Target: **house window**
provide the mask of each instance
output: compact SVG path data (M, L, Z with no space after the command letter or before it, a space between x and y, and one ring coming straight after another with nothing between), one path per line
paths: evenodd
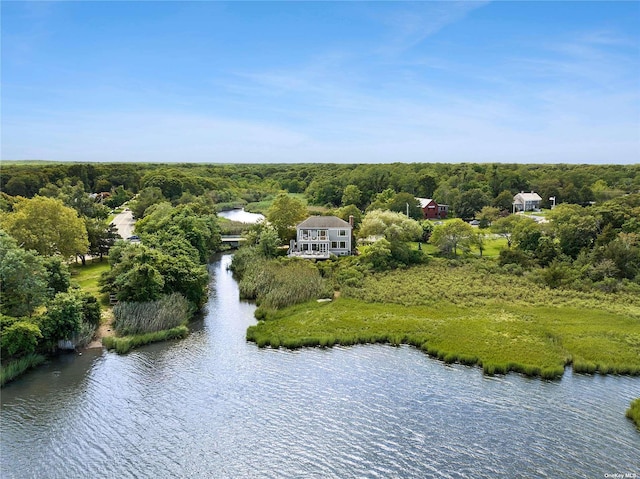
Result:
M339 236L346 236L346 230L339 230L338 235Z
M339 242L340 248L341 249L346 249L346 243L345 241L341 241Z
M331 244L331 249L337 249L338 247L338 243L336 241L332 241Z

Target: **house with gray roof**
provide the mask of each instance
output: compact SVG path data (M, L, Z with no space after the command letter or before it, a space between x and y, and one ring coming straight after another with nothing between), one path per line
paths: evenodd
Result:
M514 196L513 201L514 212L525 211L529 211L538 210L540 207L540 203L542 199L538 194L533 191L529 193L521 192Z
M313 259L328 259L331 254L339 256L350 255L352 250L352 234L353 228L352 217L350 218L351 222L347 222L335 216L311 216L296 226L296 240L291 241L288 253L289 256Z

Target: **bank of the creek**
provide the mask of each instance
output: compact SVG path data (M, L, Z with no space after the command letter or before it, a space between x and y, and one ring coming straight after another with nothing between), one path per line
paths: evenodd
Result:
M531 380L516 374L492 378L485 377L478 368L444 364L413 348L378 345L293 351L261 349L245 341L246 328L253 323L254 305L239 301L237 286L226 268L230 255L211 265L212 283L208 312L186 340L150 345L123 356L97 349L58 358L2 389L0 420L0 478L162 478L179 477L224 478L271 477L348 478L352 477L451 478L539 477L556 478L601 478L608 474L640 474L640 436L624 413L633 398L640 396L640 378L575 375L568 370L560 381Z

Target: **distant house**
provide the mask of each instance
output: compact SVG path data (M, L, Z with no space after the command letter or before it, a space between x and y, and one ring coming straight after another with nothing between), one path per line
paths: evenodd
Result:
M352 216L349 223L335 216L311 216L296 226L297 235L296 240L292 240L289 248L288 255L297 257L319 259L328 259L331 254L339 256L350 255L352 250L352 233L353 227Z
M513 201L514 212L523 211L529 211L536 210L540 208L540 203L542 199L538 194L533 191L529 193L521 192L514 196Z
M435 200L426 198L415 198L419 201L423 214L424 219L443 219L447 217L448 211L448 205L439 205Z

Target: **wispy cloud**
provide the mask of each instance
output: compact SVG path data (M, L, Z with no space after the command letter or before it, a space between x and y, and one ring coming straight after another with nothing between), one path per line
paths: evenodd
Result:
M378 47L378 53L387 55L400 53L421 43L446 27L463 19L471 12L486 5L488 1L443 2L421 2L401 3L397 10L383 16L376 16L380 22L388 27L384 45Z

